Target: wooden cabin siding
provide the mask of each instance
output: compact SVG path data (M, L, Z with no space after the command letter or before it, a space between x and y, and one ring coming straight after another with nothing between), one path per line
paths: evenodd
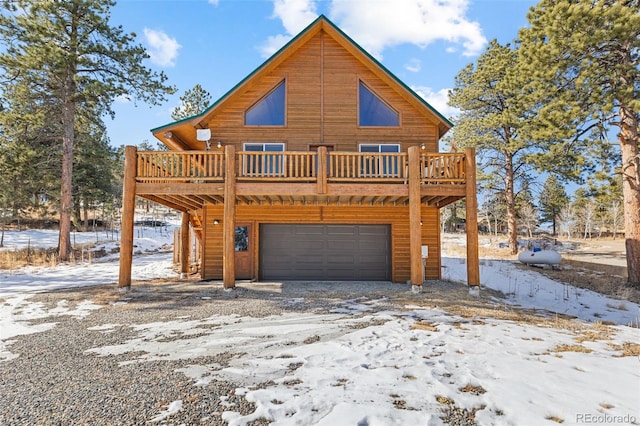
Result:
M219 140L226 144L235 144L240 151L243 142L284 142L288 151L308 150L310 145L324 144L333 145L336 151L358 151L358 143L397 143L401 145L401 151L406 152L408 147L425 143L427 152L438 152L438 126L417 109L332 38L321 31L275 69L253 82L250 88L232 97L205 123L211 130L214 144ZM381 98L400 114L400 127L358 127L358 83L360 79ZM283 80L286 80L286 126L244 126L244 113Z
M299 224L391 224L391 262L392 266L391 275L393 282L403 283L410 279L409 242L409 209L405 206L398 207L376 206L293 206L238 205L236 211L236 224L252 224L252 252L255 278L259 277L259 225L268 223ZM223 205L207 204L204 210L204 237L202 267L201 275L204 280L221 279L223 275L222 267L223 261L222 224L214 225L212 220L223 217ZM438 209L431 207L422 207L421 214L423 225L421 229L423 245L428 245L430 255L427 261L426 279L439 279L441 275L440 267L439 214Z

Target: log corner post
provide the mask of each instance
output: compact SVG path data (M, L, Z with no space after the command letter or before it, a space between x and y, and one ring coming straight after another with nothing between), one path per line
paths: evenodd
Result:
M467 249L467 280L468 286L472 286L477 288L480 284L478 238L478 211L476 181L476 161L475 148L465 148L466 194L466 235L467 239L466 243Z
M410 281L413 286L422 286L424 277L424 273L421 255L421 243L422 245L420 224L421 220L421 194L420 187L421 183L420 168L420 156L421 154L419 146L413 146L408 148L408 173L409 195L409 219L410 253Z
M225 170L223 228L223 285L225 289L235 288L235 249L236 195L236 164L235 147L232 145L225 145Z
M122 197L123 201L121 220L121 232L118 287L123 289L130 288L131 284L131 279L133 248L136 181L137 159L137 148L134 146L126 146L125 153L123 187L123 193Z
M182 212L182 217L180 233L180 267L181 273L180 278L185 279L188 275L189 271L190 259L190 229L189 212Z

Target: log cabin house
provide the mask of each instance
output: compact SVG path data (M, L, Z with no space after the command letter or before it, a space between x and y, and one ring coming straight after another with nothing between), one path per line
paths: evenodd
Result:
M475 152L470 148L461 153L439 153L439 139L452 127L451 123L322 15L274 55L201 114L153 129L152 134L170 149L165 152L137 152L136 147L126 147L119 287L130 287L135 196L146 198L182 212L182 229L194 229L200 246L199 272L202 280L222 280L226 288L234 287L236 280L379 280L422 285L424 280L441 278L441 250L439 208L466 197L467 251L467 279L469 286L479 285ZM187 273L189 232L182 232L182 273Z

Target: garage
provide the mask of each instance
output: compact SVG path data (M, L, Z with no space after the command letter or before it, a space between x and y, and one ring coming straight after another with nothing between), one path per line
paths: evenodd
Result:
M391 240L390 225L312 224L261 224L260 229L260 259L259 264L261 280L364 280L388 281L391 279L391 258L390 254Z

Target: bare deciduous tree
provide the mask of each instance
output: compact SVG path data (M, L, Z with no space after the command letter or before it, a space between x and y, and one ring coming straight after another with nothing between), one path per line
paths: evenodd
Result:
M565 233L567 238L571 240L572 234L575 228L576 224L575 214L573 206L568 204L562 208L559 213L557 218L560 234Z
M533 237L533 232L538 224L539 216L538 212L532 204L526 204L521 207L518 213L518 216L522 225L526 230L530 239Z

